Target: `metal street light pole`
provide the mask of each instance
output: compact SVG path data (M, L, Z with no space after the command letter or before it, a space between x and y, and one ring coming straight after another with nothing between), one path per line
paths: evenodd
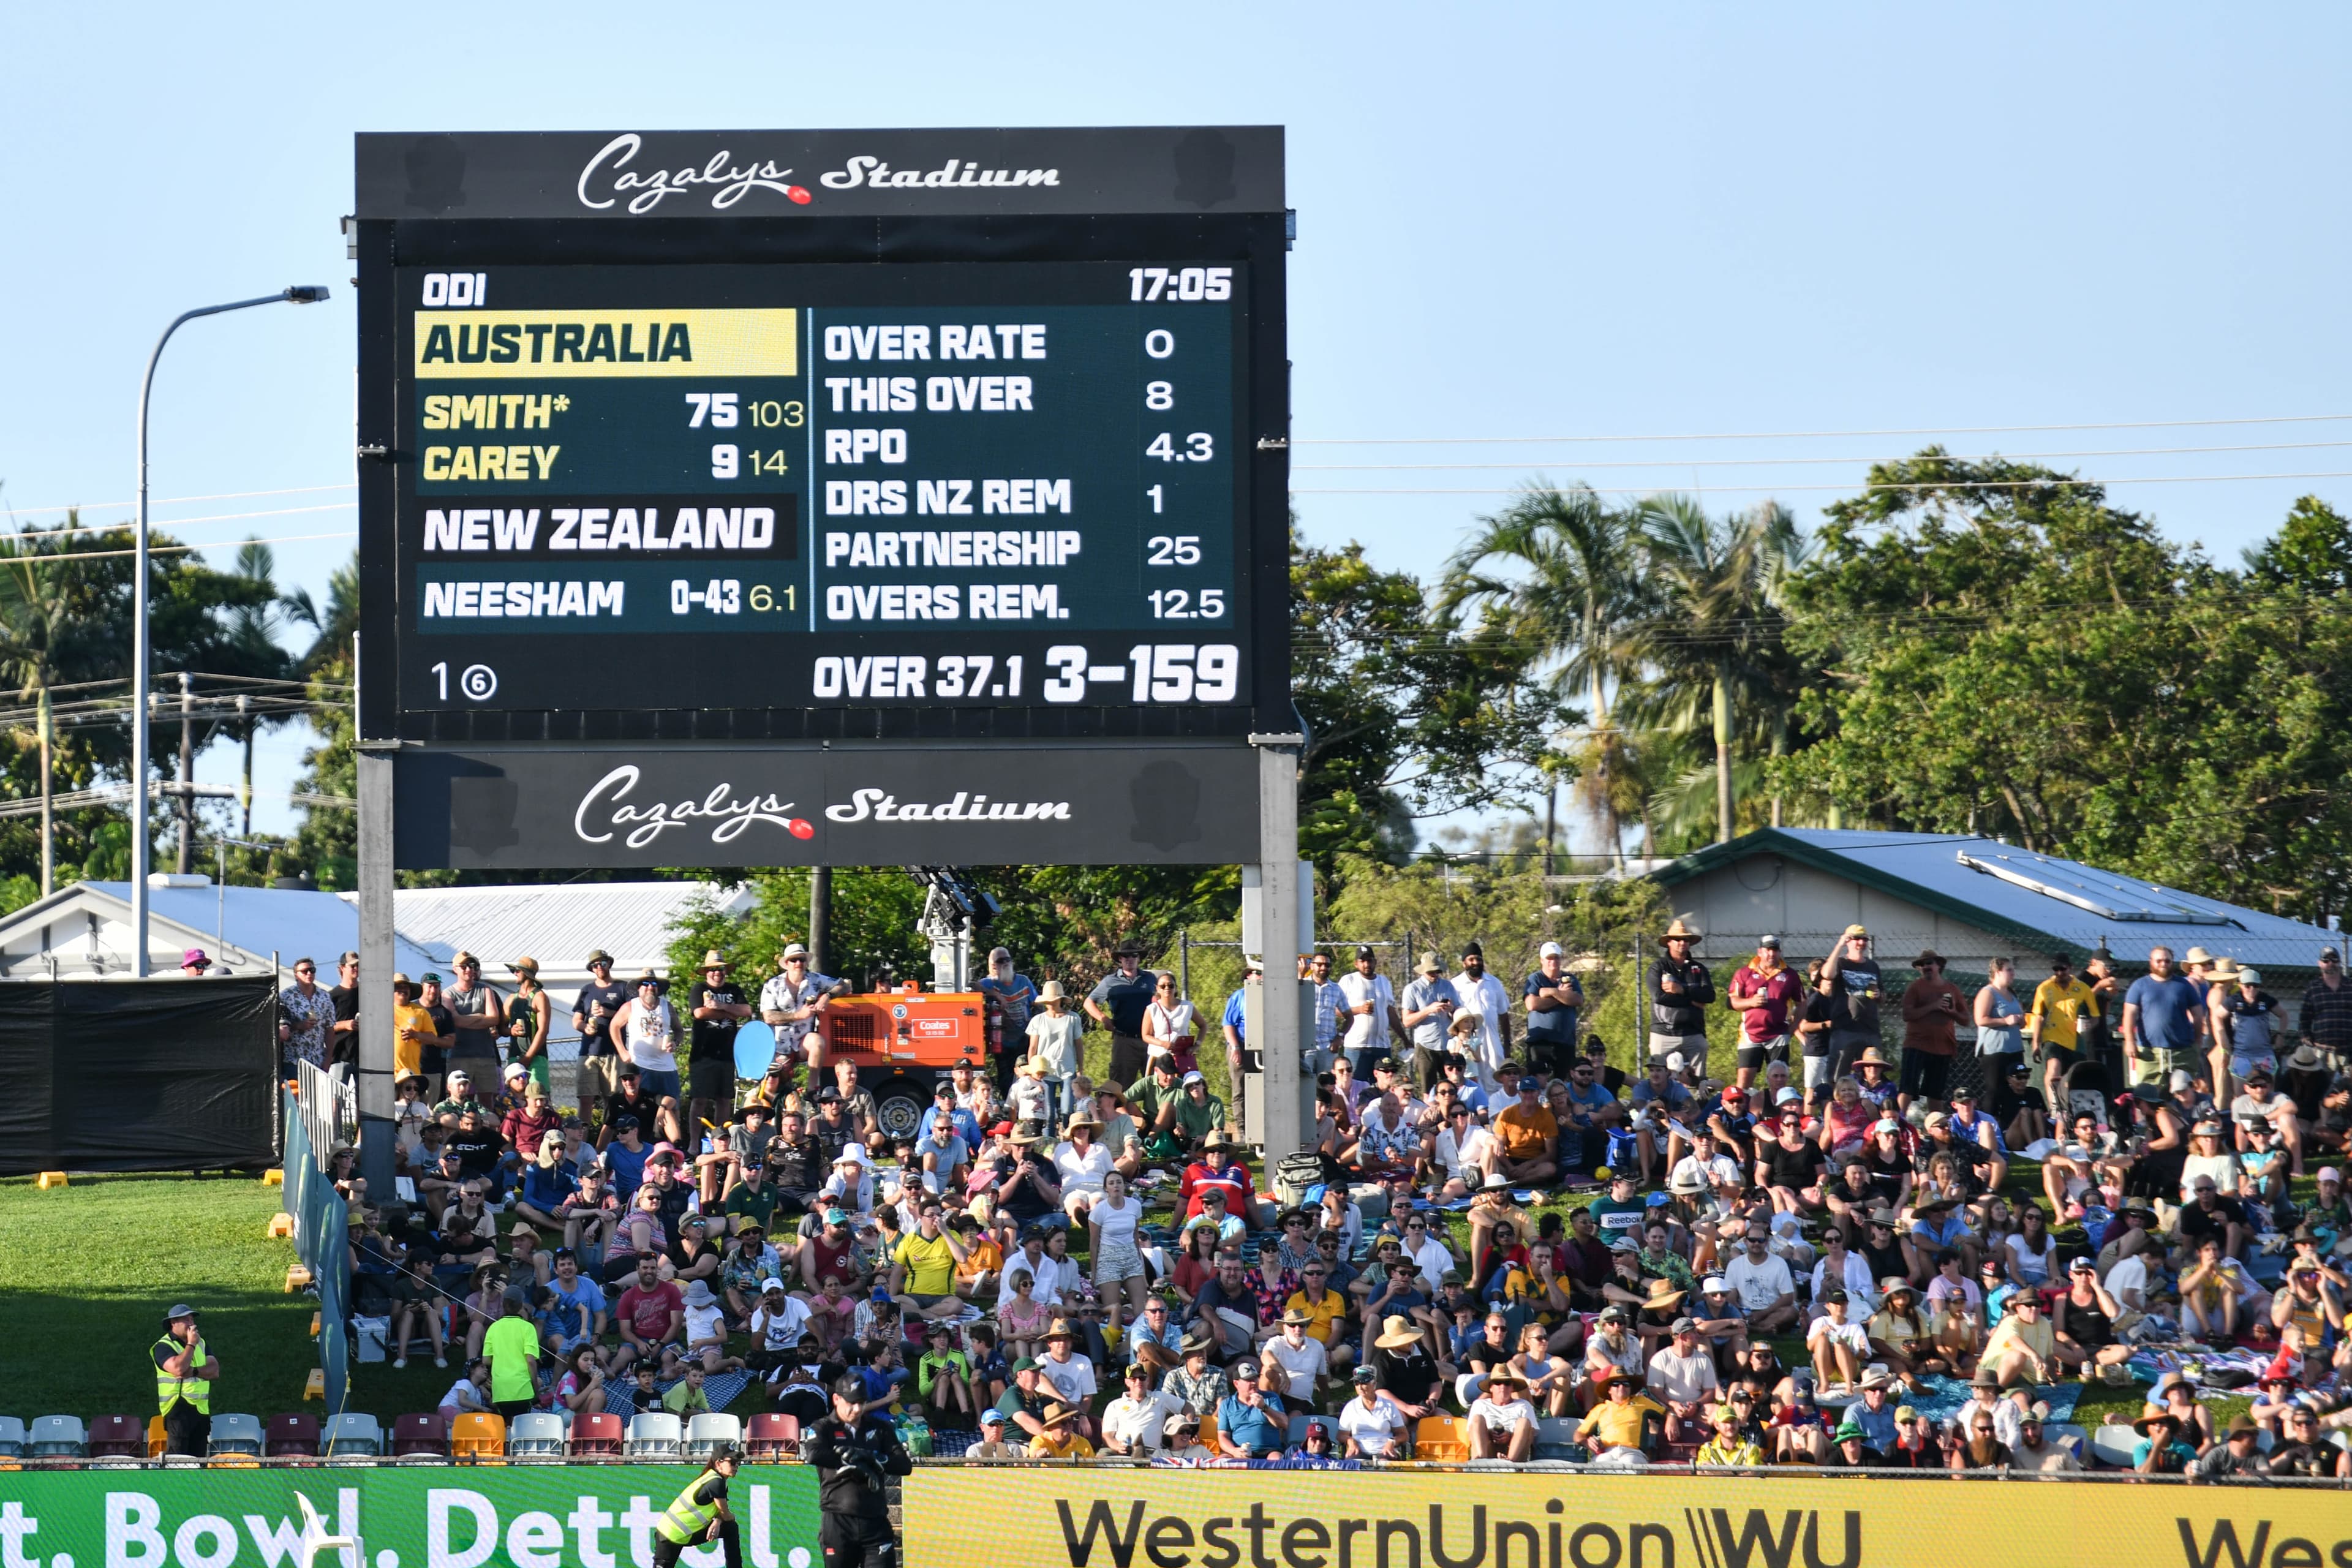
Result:
M150 763L149 493L148 432L150 401L156 368L166 344L179 327L194 319L276 302L310 303L327 300L330 291L326 286L291 286L275 294L192 310L175 318L158 340L142 379L138 418L138 475L134 594L134 626L132 755L131 763L132 975L142 979L149 974L149 911L148 773Z

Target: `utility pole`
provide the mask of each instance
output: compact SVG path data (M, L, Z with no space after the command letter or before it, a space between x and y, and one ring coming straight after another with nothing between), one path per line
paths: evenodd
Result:
M251 809L253 798L254 722L250 716L250 697L241 692L236 699L236 707L243 729L243 761L239 797L242 815L240 833L243 837L251 838Z
M180 731L178 788L181 816L176 867L178 873L186 874L193 871L193 795L189 787L193 781L192 722L193 719L193 683L191 675L185 670L179 673L181 721Z

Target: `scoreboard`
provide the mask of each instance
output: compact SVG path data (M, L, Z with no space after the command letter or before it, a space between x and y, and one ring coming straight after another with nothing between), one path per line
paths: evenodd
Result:
M1287 728L1286 415L1278 132L670 133L670 157L654 136L361 137L362 560L362 733L429 741L596 740L658 734L738 740L942 734L973 737L1224 735Z

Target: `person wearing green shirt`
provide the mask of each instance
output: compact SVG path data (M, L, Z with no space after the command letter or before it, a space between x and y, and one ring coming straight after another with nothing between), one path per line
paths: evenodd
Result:
M723 1215L732 1222L741 1219L755 1222L763 1232L771 1228L778 1200L777 1191L766 1183L763 1164L751 1162L743 1166L741 1179L726 1195L722 1207ZM740 1223L731 1223L730 1228L740 1231L746 1227Z
M491 1402L498 1414L509 1423L532 1408L537 1397L536 1365L541 1347L538 1332L530 1317L515 1313L502 1294L495 1299L498 1316L486 1332L482 1348L492 1367Z
M1223 1101L1209 1093L1204 1078L1198 1070L1186 1073L1181 1079L1181 1094L1175 1104L1175 1127L1188 1152L1198 1150L1211 1131L1223 1129L1225 1121L1225 1109Z
M711 1410L704 1389L705 1371L699 1363L687 1364L683 1380L674 1384L661 1398L661 1405L667 1411L684 1418Z
M926 1327L927 1348L917 1363L917 1387L933 1426L968 1427L975 1413L971 1363L966 1353L955 1347L950 1326L934 1322Z
M1604 1244L1612 1243L1622 1234L1632 1234L1638 1238L1648 1213L1646 1206L1636 1195L1635 1176L1628 1171L1612 1174L1609 1195L1591 1204L1589 1207Z

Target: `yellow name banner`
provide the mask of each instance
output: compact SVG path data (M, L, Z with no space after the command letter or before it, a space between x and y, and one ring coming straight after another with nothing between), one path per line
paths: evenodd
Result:
M2106 1568L2352 1568L2352 1492L2339 1489L2053 1479L1959 1480L1935 1475L1861 1479L1605 1475L1013 1468L921 1466L904 1483L907 1568L969 1568L977 1521L982 1521L990 1560L1031 1568L1949 1568L1971 1542L1994 1563Z
M798 374L798 312L789 309L690 310L419 310L415 315L414 374L419 379L477 379L742 375L790 376Z

